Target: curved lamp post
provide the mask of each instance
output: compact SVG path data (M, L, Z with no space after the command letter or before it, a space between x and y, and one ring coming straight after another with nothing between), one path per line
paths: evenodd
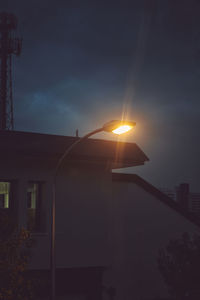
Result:
M56 202L56 180L59 169L61 167L62 163L69 153L75 148L77 144L81 143L84 140L95 134L103 131L108 132L112 132L119 135L127 132L131 130L136 124L135 122L120 121L116 120L112 120L112 121L105 123L102 127L92 131L74 142L71 146L68 147L64 153L60 158L56 166L55 171L53 177L53 194L51 210L51 251L50 255L51 275L51 300L55 300L55 279L56 263L55 258L56 260L55 253L55 218L56 206L55 208Z

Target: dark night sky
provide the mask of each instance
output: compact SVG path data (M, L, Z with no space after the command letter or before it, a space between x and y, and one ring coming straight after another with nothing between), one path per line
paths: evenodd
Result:
M199 160L200 146L199 125L200 105L199 101L200 91L200 0L189 0L121 1L53 0L8 0L1 3L0 10L15 13L19 21L17 34L23 36L23 46L21 58L14 58L14 95L15 129L18 130L56 134L73 135L78 127L81 135L100 126L106 121L123 117L137 121L136 131L120 139L138 143L151 161L144 166L127 170L139 174L157 187L173 187L181 182L190 182L192 191L200 191L200 165ZM98 138L117 139L110 134L101 134Z

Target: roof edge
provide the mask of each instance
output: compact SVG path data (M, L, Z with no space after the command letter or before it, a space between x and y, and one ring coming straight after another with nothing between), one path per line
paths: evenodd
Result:
M200 221L195 215L184 209L176 202L151 184L136 174L118 173L113 172L112 175L112 180L115 181L122 181L131 182L136 184L143 188L146 191L150 193L166 205L174 210L178 213L197 226L200 227Z

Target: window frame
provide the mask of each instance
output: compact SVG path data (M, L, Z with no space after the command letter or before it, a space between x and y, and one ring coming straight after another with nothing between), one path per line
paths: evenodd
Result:
M5 213L10 217L11 217L17 227L19 222L18 217L19 201L18 184L18 180L5 178L0 177L0 182L6 182L10 183L9 200L9 207L7 208L0 208L0 211Z
M36 234L45 233L46 227L46 217L44 218L45 220L43 224L42 219L42 217L44 209L44 204L43 206L44 200L44 187L45 183L44 181L34 180L29 180L28 182L27 180L26 197L26 210L27 220L26 224L27 230L29 230L32 234ZM36 200L35 217L35 228L32 229L28 227L28 210L32 208L29 208L28 205L28 192L29 184L36 184L38 185L37 192Z

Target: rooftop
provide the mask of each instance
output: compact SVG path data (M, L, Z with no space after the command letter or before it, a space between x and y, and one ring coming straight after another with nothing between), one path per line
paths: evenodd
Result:
M79 137L62 136L46 134L25 132L13 131L0 131L0 154L7 158L24 157L36 157L44 159L48 159L57 160L71 144L75 142ZM142 165L149 160L142 150L134 143L128 143L89 138L83 141L74 148L69 156L71 160L92 162L99 163L110 163L113 168L121 168Z
M113 172L112 177L113 181L127 182L131 182L136 184L146 191L151 194L155 197L160 201L171 208L197 226L200 227L200 220L195 215L190 212L186 210L178 203L172 199L145 180L139 176L135 174L114 173Z

